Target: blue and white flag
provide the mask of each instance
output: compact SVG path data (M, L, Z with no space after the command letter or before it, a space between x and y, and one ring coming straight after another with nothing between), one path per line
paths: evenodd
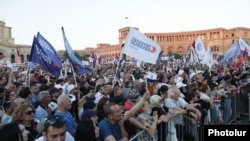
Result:
M239 45L238 41L236 42L232 45L231 46L227 51L224 56L224 58L220 61L222 62L226 61L232 58L241 54Z
M88 73L92 71L92 69L88 68L89 67L83 65L83 64L74 54L74 52L71 47L66 37L63 27L62 26L62 31L64 42L65 48L69 57L69 59L72 65L74 70L76 73L76 74L80 75L78 74L84 74Z
M53 56L52 60L56 62L54 63L56 63L58 67L62 68L62 62L54 47L38 32L37 35L36 39L38 44L41 46L48 56Z
M46 52L43 47L38 42L36 37L34 37L32 46L30 56L29 61L32 62L39 64L40 64L41 68L46 71L50 73L56 77L58 78L60 74L61 68L61 63L57 64L59 56L49 54L47 50Z
M131 27L128 34L125 44L123 48L123 53L127 55L148 63L156 64L158 58L161 51L161 47L155 42L142 33L135 29Z

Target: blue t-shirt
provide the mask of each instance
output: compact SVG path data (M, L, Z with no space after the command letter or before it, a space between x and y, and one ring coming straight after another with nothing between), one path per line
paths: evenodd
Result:
M104 141L106 137L111 136L109 135L113 135L115 139L116 140L120 140L121 138L121 130L119 124L120 123L113 124L109 122L107 118L105 118L99 123L98 127L99 126L100 135L98 139L98 141Z
M76 125L75 121L73 117L69 111L65 112L67 113L54 112L56 113L53 115L57 115L60 116L65 117L66 121L66 131L69 131L67 132L72 133L75 129L76 131Z

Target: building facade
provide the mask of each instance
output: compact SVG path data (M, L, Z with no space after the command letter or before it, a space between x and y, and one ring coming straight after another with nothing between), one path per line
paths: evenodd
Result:
M231 29L219 28L202 30L192 31L177 32L161 33L144 33L145 35L160 45L163 51L163 55L167 55L172 53L187 54L189 53L189 49L194 40L199 36L201 37L205 47L206 49L209 45L214 54L223 55L225 54L227 50L231 47L231 45L241 37L244 40L249 44L250 42L250 28L242 27L236 27ZM119 29L119 44L120 44L125 41L126 38L130 27L127 27ZM135 29L139 30L138 28Z
M17 49L18 47L21 55L21 61L24 62L28 60L30 55L31 46L27 45L23 45L15 44L15 40L12 36L11 27L6 26L5 23L6 22L0 21L0 54L5 56L2 60L6 62L8 60L12 63L18 62L17 61Z
M210 46L213 53L216 54L221 55L225 54L232 44L236 41L241 37L244 40L249 44L250 42L250 28L242 27L237 27L229 29L220 28L192 31L177 32L149 33L143 33L148 37L159 44L163 51L163 55L166 55L174 53L179 53L180 55L185 54L189 54L189 49L194 40L199 36L201 36L205 47ZM15 44L15 40L12 36L11 27L6 26L4 21L0 21L0 56L1 54L5 55L4 61L10 60L12 63L17 62L17 55L16 48L19 48L22 60L24 62L28 60L30 55L31 45L23 45ZM113 60L114 57L119 57L122 49L121 46L125 41L129 32L130 27L124 27L118 30L119 35L118 36L118 44L113 45L106 43L100 43L95 46L97 47L89 47L82 50L75 50L81 56L90 56L93 52L97 52L101 57L107 60ZM65 50L58 51L60 57L62 58L65 52ZM138 30L140 28L133 27Z

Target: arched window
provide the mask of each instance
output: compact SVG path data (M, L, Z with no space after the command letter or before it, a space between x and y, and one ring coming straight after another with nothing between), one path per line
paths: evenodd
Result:
M15 55L12 54L11 57L11 63L15 63Z
M27 55L26 60L29 61L29 59L30 55Z

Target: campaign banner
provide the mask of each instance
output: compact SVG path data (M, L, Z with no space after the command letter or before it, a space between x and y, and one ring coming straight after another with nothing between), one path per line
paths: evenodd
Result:
M161 51L161 47L155 42L142 33L135 29L131 27L128 34L126 41L123 48L123 53L127 55L135 58L142 61L149 63L156 64L158 58Z

